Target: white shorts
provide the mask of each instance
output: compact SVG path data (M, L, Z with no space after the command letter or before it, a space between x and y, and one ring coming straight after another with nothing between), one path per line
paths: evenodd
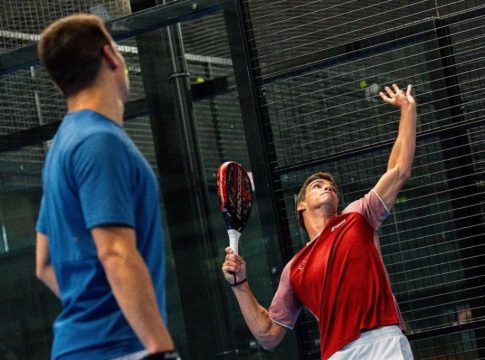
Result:
M380 360L413 360L413 355L408 341L398 326L388 326L361 333L360 338L348 344L332 355L328 360L361 360L365 359Z
M143 356L148 355L148 351L147 350L144 350L129 354L128 354L111 360L140 360Z

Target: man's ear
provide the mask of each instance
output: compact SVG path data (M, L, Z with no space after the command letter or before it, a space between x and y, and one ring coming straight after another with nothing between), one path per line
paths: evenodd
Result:
M297 211L301 211L306 209L306 203L302 201L298 203L297 206Z
M112 45L108 44L105 44L102 49L103 57L106 61L110 69L114 70L119 66L114 49L113 49Z

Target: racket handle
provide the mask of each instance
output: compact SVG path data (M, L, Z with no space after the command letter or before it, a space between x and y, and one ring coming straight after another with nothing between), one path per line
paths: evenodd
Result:
M241 235L241 233L233 229L228 229L227 232L228 233L230 246L234 253L237 254L238 254L238 247L239 239Z

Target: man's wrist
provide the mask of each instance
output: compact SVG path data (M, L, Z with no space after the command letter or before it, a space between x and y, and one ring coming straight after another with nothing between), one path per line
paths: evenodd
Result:
M412 110L416 108L416 103L411 102L408 102L401 104L400 107L401 110Z
M234 284L230 284L233 291L242 292L246 291L249 287L249 285L247 279L243 280L245 281L242 281L235 285Z
M247 278L244 278L244 279L231 284L229 285L232 287L237 287L241 285L246 282L247 282Z

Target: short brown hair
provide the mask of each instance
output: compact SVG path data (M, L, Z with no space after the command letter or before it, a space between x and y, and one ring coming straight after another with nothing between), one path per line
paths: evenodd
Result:
M297 221L301 227L305 229L304 221L302 211L297 210L298 203L299 203L305 200L306 192L308 185L314 181L320 179L326 180L330 182L337 188L335 179L330 173L322 172L317 172L308 177L302 185L297 196L295 204L295 213Z
M38 46L38 52L40 60L47 70L51 78L66 97L70 96L87 87L94 82L99 72L101 63L103 45L111 44L112 39L100 18L91 14L76 14L59 19L52 23L42 32Z

